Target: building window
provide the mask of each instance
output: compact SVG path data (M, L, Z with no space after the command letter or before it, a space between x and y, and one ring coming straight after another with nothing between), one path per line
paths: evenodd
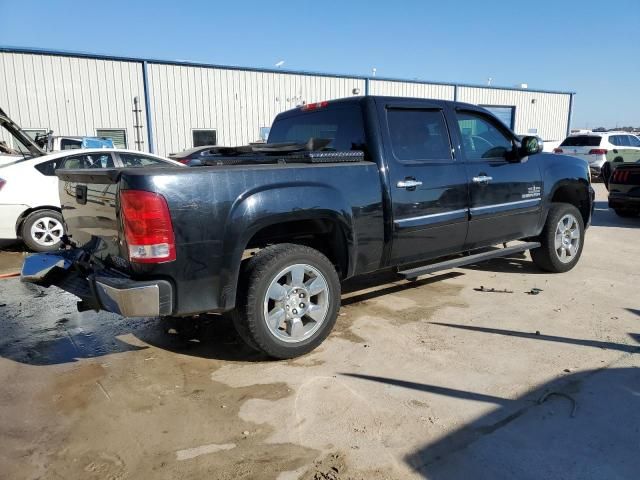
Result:
M46 129L23 129L27 136L29 136L32 140L36 140L37 135L43 136L41 135L46 135L47 132Z
M216 130L210 129L195 129L192 131L193 141L193 147L207 146L212 145L216 145L217 141Z
M271 127L260 127L259 132L259 137L261 141L266 142L268 141L268 139Z
M490 112L509 128L513 130L515 123L515 106L505 106L483 105L479 105L484 108Z
M115 148L127 148L126 129L96 129L96 137L102 137L111 139L113 143Z

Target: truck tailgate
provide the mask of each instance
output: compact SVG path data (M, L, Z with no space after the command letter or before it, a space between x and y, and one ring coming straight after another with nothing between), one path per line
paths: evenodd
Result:
M120 234L117 201L118 183L121 171L114 169L98 169L91 171L84 169L72 170L56 170L59 181L59 197L68 235L73 243L80 247L85 247L90 245L93 255L116 266L118 262L113 260L120 259Z

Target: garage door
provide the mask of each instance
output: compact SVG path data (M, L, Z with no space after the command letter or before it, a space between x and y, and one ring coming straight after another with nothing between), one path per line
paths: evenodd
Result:
M104 137L112 139L113 143L116 148L120 148L127 149L126 130L122 129L97 129L95 134L99 137Z

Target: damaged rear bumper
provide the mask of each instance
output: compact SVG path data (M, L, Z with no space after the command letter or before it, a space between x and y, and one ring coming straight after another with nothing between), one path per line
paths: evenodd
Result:
M86 253L79 249L56 252L31 255L24 260L21 276L22 281L38 284L46 287L54 285L79 297L81 301L78 305L79 310L103 310L130 317L164 316L171 315L173 308L173 291L172 284L165 280L134 280L109 270L94 270L78 266Z

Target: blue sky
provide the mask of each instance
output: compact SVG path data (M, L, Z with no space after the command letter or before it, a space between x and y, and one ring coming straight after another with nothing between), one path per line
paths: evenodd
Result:
M50 2L0 0L0 45L33 47L169 59L178 59L247 66L272 67L281 59L286 69L368 74L374 66L379 76L384 76L483 84L492 76L494 85L511 86L524 82L531 88L576 91L573 127L640 125L640 0L608 1L457 1L297 1L128 1L114 0L100 3L65 0Z

